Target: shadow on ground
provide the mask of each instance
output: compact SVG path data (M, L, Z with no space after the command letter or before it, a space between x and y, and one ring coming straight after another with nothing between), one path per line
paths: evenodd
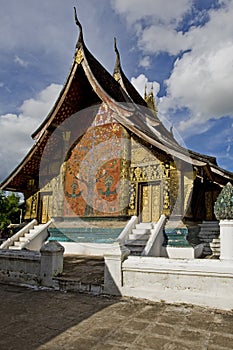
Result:
M47 349L52 350L127 350L183 350L187 349L210 350L226 350L232 349L233 339L233 312L222 311L187 305L171 305L163 303L154 303L142 300L100 297L77 293L65 293L49 290L36 290L23 287L0 284L1 311L0 316L0 350L43 350Z

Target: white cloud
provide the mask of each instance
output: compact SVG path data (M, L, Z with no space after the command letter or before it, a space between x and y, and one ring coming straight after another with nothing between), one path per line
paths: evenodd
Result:
M163 26L152 25L144 29L140 34L138 42L139 46L144 52L153 54L157 54L160 52L167 52L172 55L176 55L180 53L179 52L190 49L191 46L189 42L189 37L180 31L178 33L175 29Z
M133 77L131 78L131 82L137 90L141 95L143 97L144 97L145 87L147 87L147 91L148 93L153 85L153 91L155 99L160 89L160 84L157 82L156 81L152 82L148 81L148 79L144 74L140 74L137 78Z
M233 12L232 2L229 8L211 12L210 20L203 28L194 28L190 31L189 35L192 41L192 51L184 55L181 59L176 62L173 72L167 82L168 92L167 101L164 102L171 108L176 108L187 107L191 112L190 119L186 121L181 121L179 127L180 131L184 132L189 129L201 124L201 128L208 127L208 121L212 118L220 118L225 115L233 116L233 101L232 97L233 75L233 24L232 20Z
M165 0L143 0L145 1L137 0L112 0L112 5L116 12L124 16L130 25L142 19L148 19L153 22L163 23L167 25L170 24L177 24L182 18L185 13L190 10L192 2L191 0Z
M151 63L150 58L149 56L145 56L139 61L139 65L140 67L149 68Z
M27 116L31 117L34 121L38 122L38 120L41 121L43 117L45 117L48 112L52 106L52 104L55 100L59 93L62 87L62 85L56 84L50 84L50 85L40 92L37 94L36 98L32 98L24 101L21 107L20 108L21 113L22 111L22 116Z
M124 17L129 25L135 32L138 38L138 44L141 50L142 50L146 53L157 53L161 51L165 51L175 55L189 47L188 39L185 34L176 31L177 26L182 20L184 15L191 11L192 5L192 0L147 0L143 1L139 0L112 0L112 5L116 12ZM145 20L142 26L141 20Z
M20 115L12 114L0 115L0 161L1 165L0 172L0 177L2 181L9 173L19 162L26 154L30 147L32 146L33 142L30 136L32 133L38 126L50 110L61 89L61 85L51 84L37 95L34 99L25 100L20 109Z
M208 14L209 19L203 26L195 25L198 21L193 20L193 25L185 32L177 31L177 25L192 7L192 1L159 1L149 0L144 2L131 0L127 1L121 0L112 1L117 12L125 17L128 22L134 29L138 39L138 46L148 60L153 55L163 51L171 55L176 55L183 51L190 50L176 61L170 76L166 82L168 95L159 100L159 111L162 116L167 116L183 109L187 111L186 115L180 115L180 120L177 125L178 129L184 136L208 130L211 118L220 118L225 115L233 116L233 101L232 97L233 75L233 1L222 1L223 8L205 10L196 14L200 17ZM139 75L135 84L142 85L141 80ZM149 21L139 22L147 18Z
M15 63L20 65L21 66L25 68L28 66L28 62L24 60L18 56L16 55L14 59L14 61Z

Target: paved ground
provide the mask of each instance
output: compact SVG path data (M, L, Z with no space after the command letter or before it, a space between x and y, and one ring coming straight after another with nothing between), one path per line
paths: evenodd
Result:
M86 350L90 349L97 350L121 350L125 349L140 350L156 349L160 350L209 349L233 349L233 312L216 311L199 307L153 303L129 299L98 297L81 294L65 293L47 290L36 290L0 284L1 311L0 322L0 350L11 350L18 349L22 350L47 349L56 350L65 349Z
M90 256L73 255L69 255L64 257L63 265L63 269L62 278L80 281L87 284L90 283L98 285L102 285L104 282L104 266L105 266L103 257L95 256L90 257Z

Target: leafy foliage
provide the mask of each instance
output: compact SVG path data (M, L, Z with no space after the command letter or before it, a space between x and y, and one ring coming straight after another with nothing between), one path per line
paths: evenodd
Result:
M219 195L215 204L214 208L214 212L217 219L220 220L229 219L227 220L233 219L233 187L231 183L229 182L223 189Z
M2 191L0 193L0 230L4 229L11 223L18 223L19 221L20 212L19 205L20 197L13 193L6 195L6 193Z

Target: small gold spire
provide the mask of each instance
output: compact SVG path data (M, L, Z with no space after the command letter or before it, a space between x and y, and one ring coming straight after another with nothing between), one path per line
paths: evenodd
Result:
M76 46L76 48L79 48L81 44L82 46L83 42L83 33L82 26L78 18L77 14L76 7L74 7L74 12L75 22L76 24L79 28L79 36Z
M121 78L121 69L120 56L117 46L116 39L114 36L114 48L116 55L116 60L114 70L113 76L116 81L119 81Z
M153 90L153 83L152 83L150 92L148 93L150 94L147 94L146 89L146 84L145 87L145 96L144 98L147 104L148 108L150 108L154 113L156 117L157 115L157 108L155 104L155 102Z

